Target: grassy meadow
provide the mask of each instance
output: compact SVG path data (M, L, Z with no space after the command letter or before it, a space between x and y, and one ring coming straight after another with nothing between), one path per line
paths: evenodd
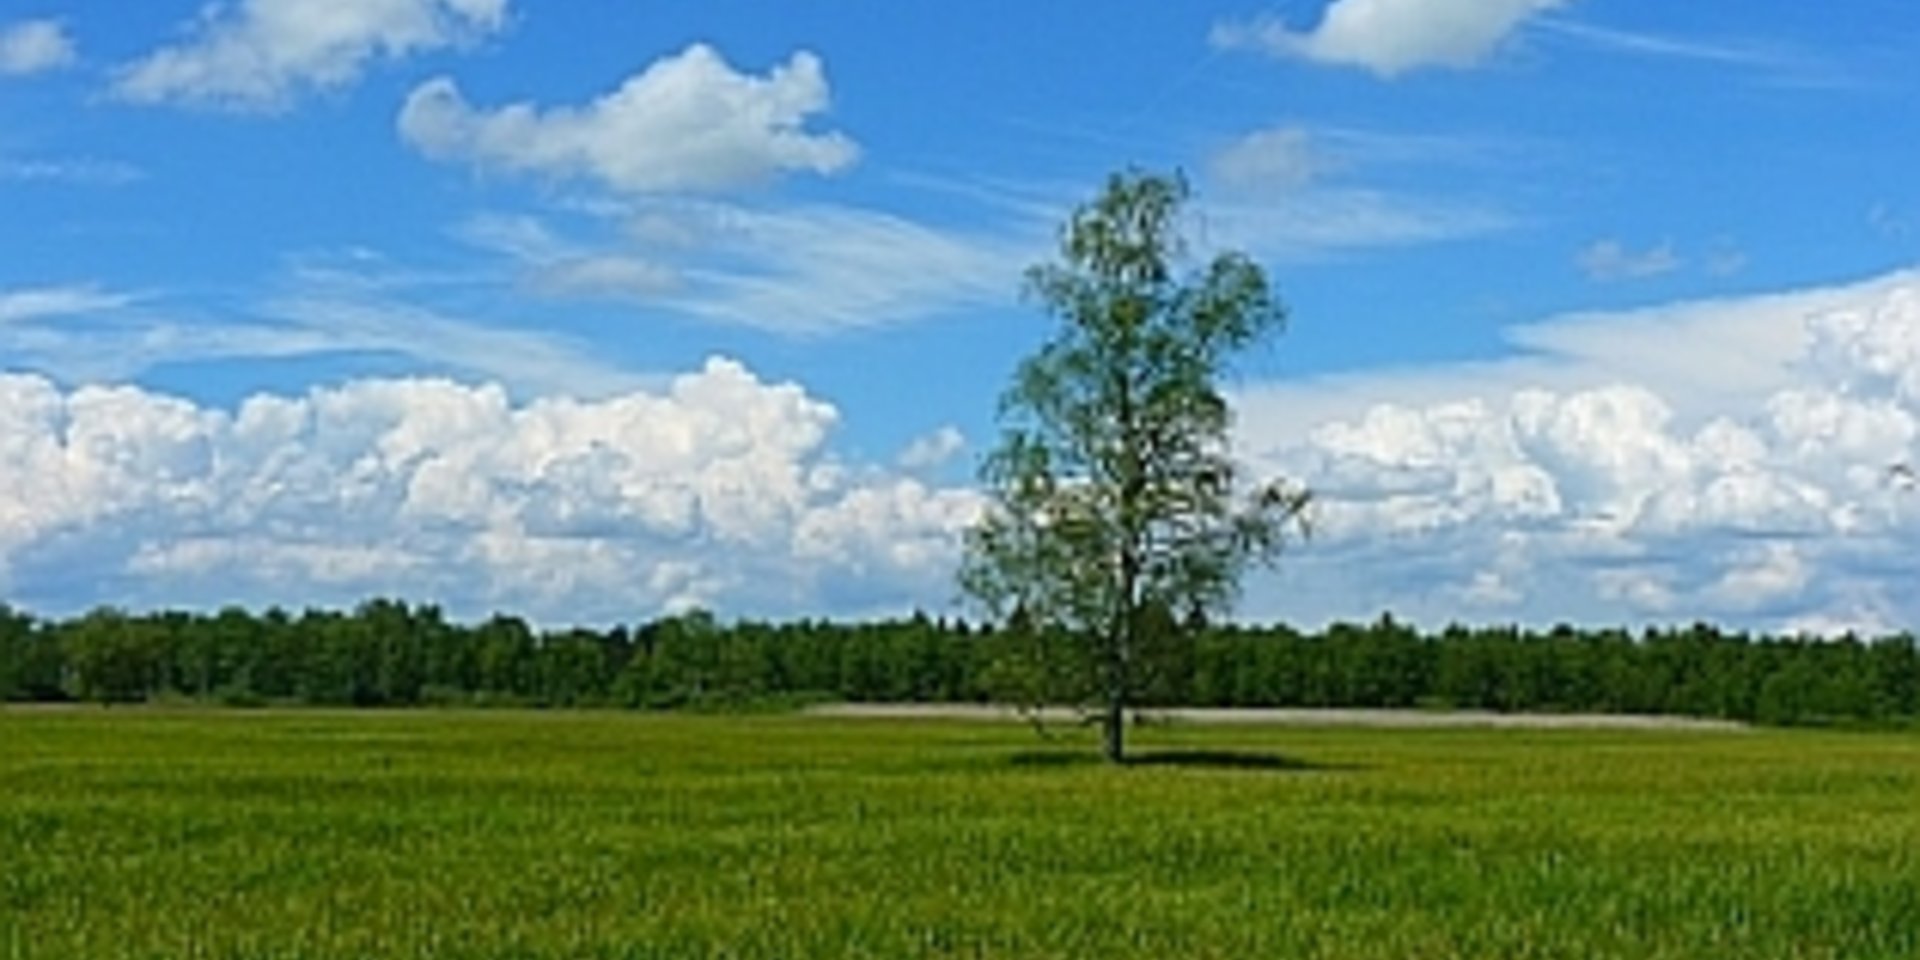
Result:
M1134 741L1151 762L1115 769L1096 763L1084 734L1049 744L1018 725L737 716L505 712L276 712L88 709L0 712L0 955L10 958L266 958L1329 957L1913 957L1920 954L1920 737L1909 734L1151 728Z

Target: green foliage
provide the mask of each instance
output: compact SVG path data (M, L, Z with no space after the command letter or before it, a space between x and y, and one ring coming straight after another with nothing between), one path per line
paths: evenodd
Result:
M122 611L102 607L60 627L60 644L69 669L67 677L68 693L75 698L106 703L137 701L164 687L164 672L169 663L168 622L162 619L130 617Z
M1178 221L1189 191L1183 178L1132 172L1111 177L1100 197L1076 211L1061 233L1058 261L1031 269L1027 289L1060 324L1052 338L1020 365L1000 407L1005 435L983 465L982 478L994 502L969 534L960 583L998 621L1019 621L1044 659L999 673L1051 680L1078 677L1064 692L1105 709L1108 757L1120 759L1123 709L1153 686L1156 666L1192 638L1177 617L1198 619L1227 609L1246 563L1271 557L1308 502L1304 491L1279 484L1244 490L1228 450L1229 407L1216 385L1230 359L1282 325L1284 313L1259 266L1230 252L1189 270ZM1051 694L1050 683L1025 684L1026 692ZM1061 661L1078 662L1078 670L1064 674Z
M58 688L57 675L50 684L41 674L44 669L40 662L45 656L39 652L34 619L0 602L0 701L33 699L49 690Z
M921 615L865 623L720 621L702 610L628 627L537 631L516 617L497 616L476 624L448 623L434 608L378 599L350 611L183 613L98 610L63 622L0 609L0 697L39 702L185 700L234 705L625 707L647 709L742 710L825 700L1039 704L1071 702L1090 680L1085 636L1021 620L993 630ZM1133 701L1146 706L1295 707L1446 707L1503 711L1628 712L1717 717L1779 725L1901 725L1920 715L1920 654L1911 635L1833 641L1726 633L1708 625L1642 631L1455 627L1426 635L1384 616L1372 624L1336 623L1321 631L1189 621L1178 626L1191 643L1152 645Z
M0 713L0 955L13 960L197 957L365 960L388 958L1042 958L1482 958L1915 957L1920 947L1920 741L1910 735L1771 731L1725 734L1146 728L1136 733L1137 766L1100 765L1071 747L1041 749L1017 726L570 712L77 711Z

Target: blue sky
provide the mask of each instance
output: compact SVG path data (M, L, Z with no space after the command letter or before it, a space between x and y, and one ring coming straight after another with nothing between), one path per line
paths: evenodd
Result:
M1311 622L1392 611L1428 622L1717 620L1777 630L1910 624L1920 501L1888 466L1913 460L1920 421L1920 197L1911 109L1920 90L1920 23L1893 2L1680 4L1640 0L1349 0L1256 4L547 4L510 0L246 0L125 3L0 0L0 598L55 613L98 604L343 603L376 593L439 601L466 615L508 607L551 621L629 619L693 604L767 617L952 609L955 535L979 505L970 480L1010 368L1047 330L1018 287L1065 212L1125 165L1185 170L1198 194L1189 230L1203 248L1245 248L1267 266L1293 313L1287 335L1247 359L1235 384L1239 450L1257 471L1295 475L1321 492L1320 535L1247 584L1246 613Z

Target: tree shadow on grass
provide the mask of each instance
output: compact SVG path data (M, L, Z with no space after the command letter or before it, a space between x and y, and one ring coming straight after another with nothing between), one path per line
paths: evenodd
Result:
M1176 768L1260 772L1305 772L1355 769L1351 765L1324 763L1267 752L1216 750L1154 750L1129 754L1121 765L1133 768ZM1009 760L1012 766L1037 768L1095 766L1105 765L1106 761L1096 752L1088 750L1027 750L1014 753Z

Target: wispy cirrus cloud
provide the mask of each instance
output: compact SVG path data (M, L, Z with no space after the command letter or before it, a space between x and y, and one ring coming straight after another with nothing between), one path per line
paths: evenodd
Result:
M125 185L144 179L147 174L141 168L128 162L84 157L43 158L0 157L0 180L21 183L48 183L108 187Z
M1898 210L1895 206L1884 201L1878 201L1870 206L1865 217L1866 225L1877 235L1888 240L1903 240L1913 233L1913 223Z
M1712 240L1693 255L1685 254L1669 239L1638 250L1614 238L1599 239L1582 248L1573 258L1575 266L1590 280L1599 283L1614 283L1651 279L1693 268L1710 277L1722 278L1740 274L1748 265L1748 255L1728 238L1720 237Z
M1319 136L1303 127L1287 126L1254 131L1223 147L1208 158L1207 167L1210 179L1231 189L1268 192L1296 190L1308 186L1339 165L1339 161L1325 146Z
M1204 159L1210 184L1234 192L1273 192L1293 190L1333 181L1352 181L1389 171L1487 170L1525 166L1555 154L1558 148L1543 142L1461 133L1415 133L1326 124L1288 123L1250 131L1216 148Z
M1287 262L1309 261L1383 249L1454 241L1506 231L1516 222L1513 216L1495 207L1471 201L1421 197L1358 187L1325 189L1278 197L1202 203L1199 208L1209 243L1247 251L1264 259Z
M475 247L504 255L521 266L517 280L522 288L537 295L560 298L602 299L655 305L685 285L680 270L658 259L635 252L596 248L560 237L543 219L529 215L479 214L456 226L454 236Z
M683 198L597 199L564 233L558 216L487 214L468 219L454 234L479 249L505 257L515 283L533 296L623 301L632 307L791 336L810 337L894 325L1013 298L1023 269L1044 247L1044 229L1032 223L979 232L943 228L870 208L833 204L750 204Z
M1605 52L1652 59L1695 63L1745 70L1783 86L1820 88L1853 86L1858 82L1840 62L1778 40L1683 37L1605 26L1564 17L1541 18L1537 25L1548 35Z
M53 19L31 19L0 25L0 76L24 76L56 70L78 63L76 44L61 21Z
M0 289L0 325L103 313L120 309L136 301L138 296L131 293L106 290L95 284L81 284Z
M542 330L512 327L452 316L441 311L400 300L342 299L293 295L263 303L261 312L293 335L292 344L323 343L338 351L384 351L404 355L426 368L499 381L530 395L565 393L581 396L601 396L656 384L658 375L630 369L603 359L591 345L570 336Z
M1611 51L1654 57L1693 60L1738 65L1768 67L1784 65L1785 55L1776 48L1752 42L1719 42L1666 36L1602 26L1561 18L1551 18L1542 22L1543 27L1553 33Z
M709 208L707 221L726 259L688 267L692 294L678 302L680 310L716 321L801 335L813 335L892 324L969 307L1007 302L1017 293L1020 273L1042 247L1040 237L1018 232L974 234L943 229L882 211L838 205L805 205L771 209Z
M1470 138L1394 134L1356 129L1284 125L1253 131L1216 149L1206 160L1209 191L1198 204L1208 241L1276 260L1305 260L1372 249L1451 241L1509 229L1515 219L1496 205L1427 192L1415 193L1370 186L1371 177L1388 167L1418 166L1422 169L1493 162L1511 151L1507 147Z
M415 302L416 280L395 287L376 277L365 284L354 282L352 272L338 266L318 273L294 272L289 288L236 309L217 312L176 302L159 293L136 294L89 285L24 288L0 291L0 354L7 369L43 372L67 383L126 382L166 366L221 361L250 361L355 354L383 354L406 358L415 368L498 381L528 395L564 391L584 396L604 395L656 383L658 377L607 361L593 347L562 334L457 316Z
M1671 242L1664 242L1643 250L1632 250L1616 239L1602 239L1594 242L1581 250L1575 258L1576 265L1588 278L1600 282L1611 282L1649 278L1671 273L1682 268L1685 262L1675 251Z
M209 320L169 306L161 295L134 296L90 287L19 292L0 296L0 353L5 369L45 373L67 383L125 382L166 364L235 358L275 358L320 353L333 349L334 340L313 332L250 320Z

